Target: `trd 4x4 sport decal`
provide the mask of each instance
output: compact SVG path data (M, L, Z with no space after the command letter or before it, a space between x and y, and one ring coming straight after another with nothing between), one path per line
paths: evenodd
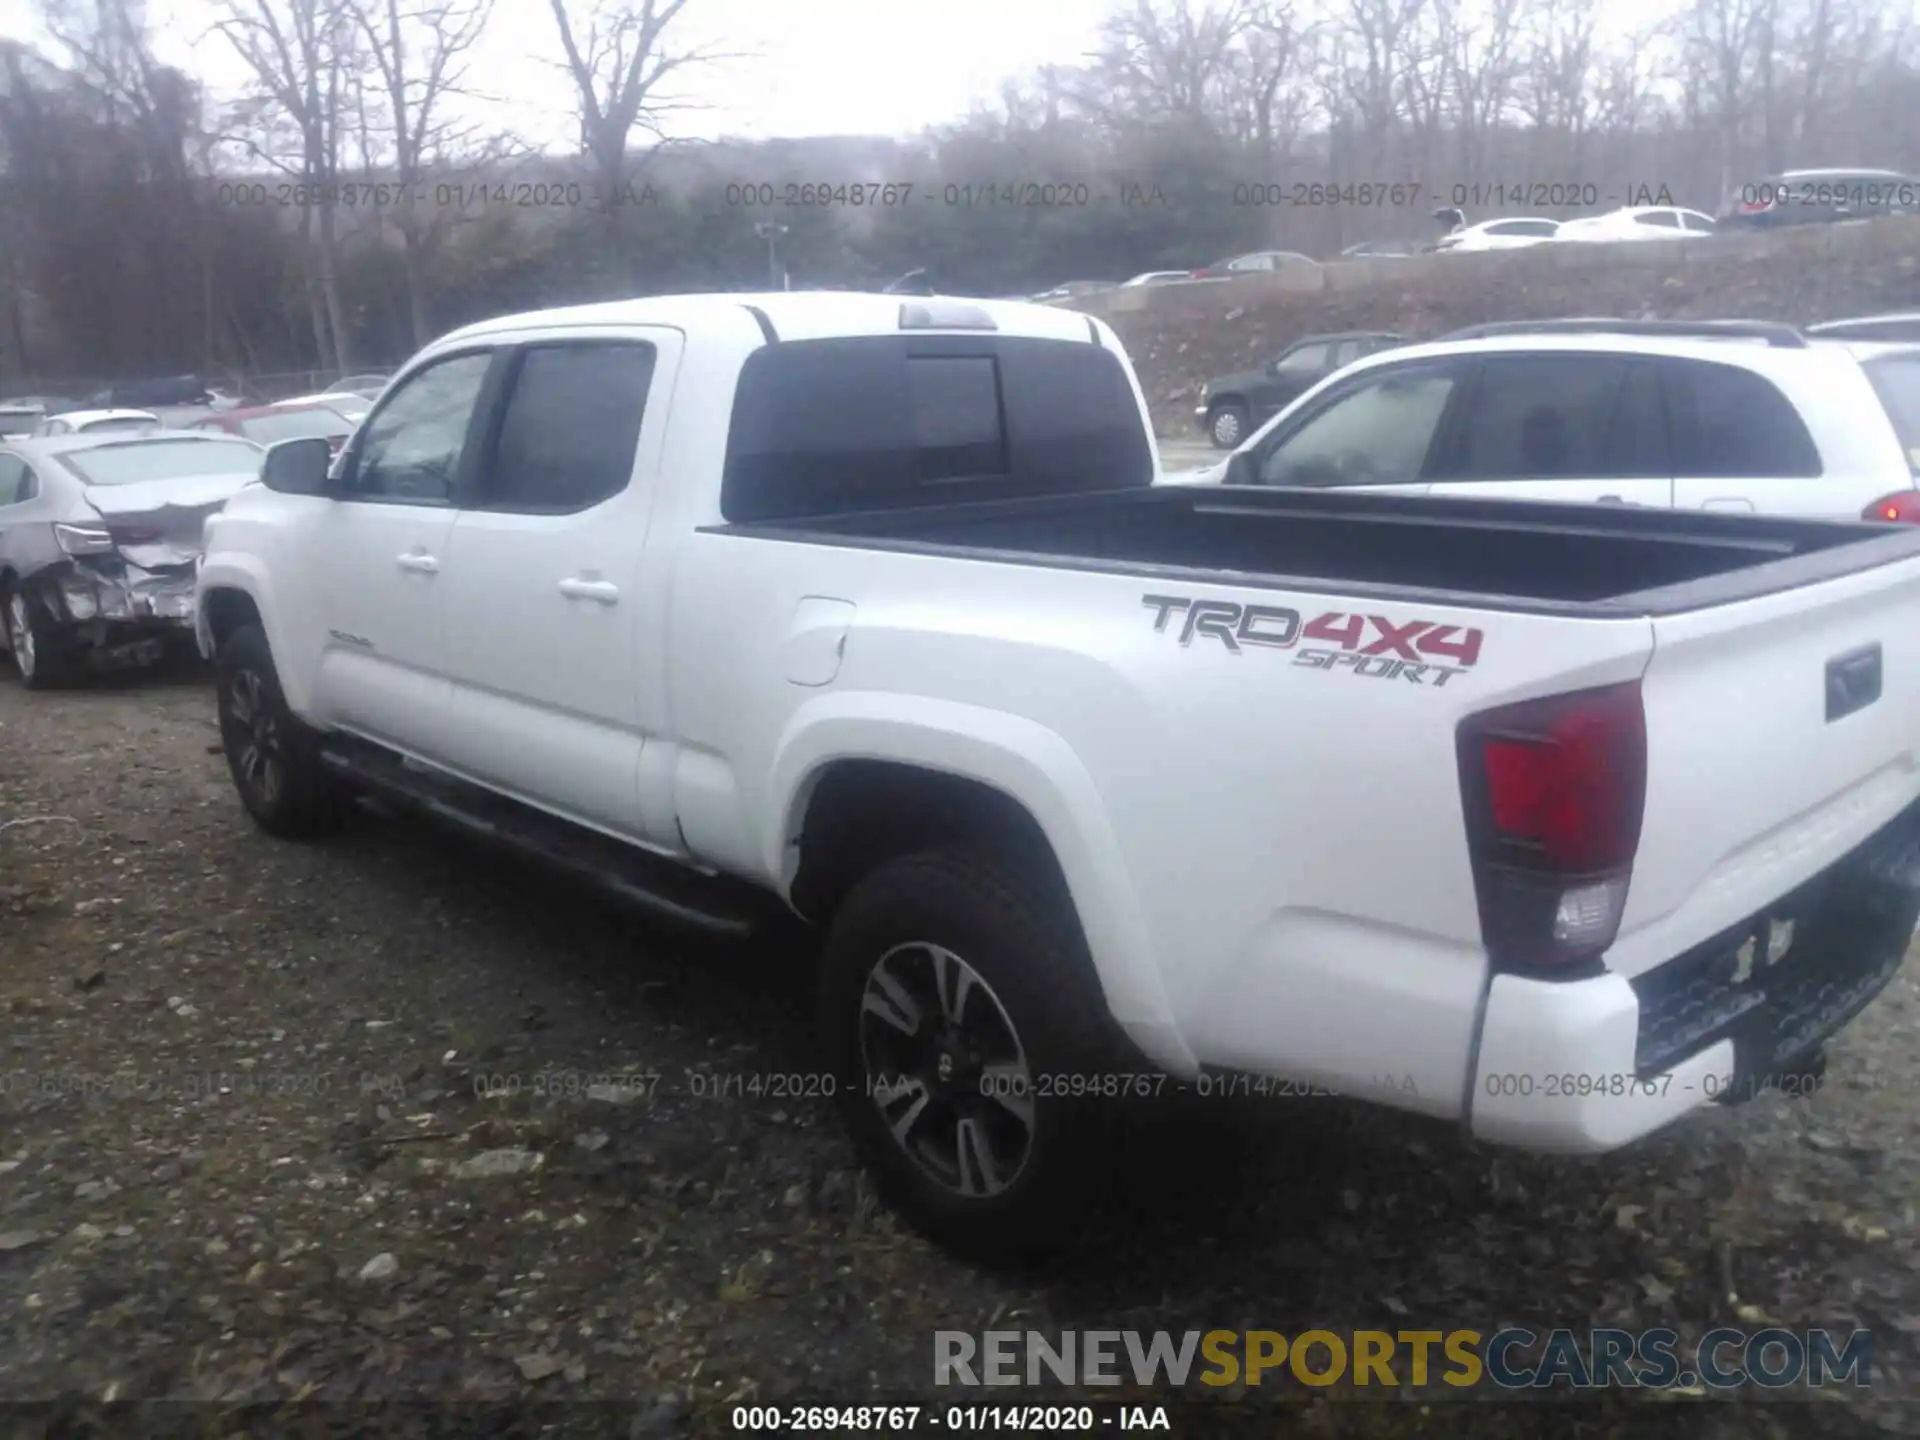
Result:
M1175 616L1180 616L1179 643L1189 647L1197 635L1220 642L1229 653L1240 654L1245 647L1295 650L1294 665L1327 670L1348 670L1357 675L1439 686L1476 665L1484 639L1482 630L1420 620L1397 622L1381 616L1328 612L1307 621L1292 608L1148 594L1142 602L1155 612L1154 631L1165 634ZM1301 646L1301 640L1322 643Z

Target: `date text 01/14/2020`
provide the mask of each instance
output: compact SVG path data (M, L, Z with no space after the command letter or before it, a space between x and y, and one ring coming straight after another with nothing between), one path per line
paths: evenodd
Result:
M1132 1404L1112 1406L972 1403L945 1407L849 1405L735 1406L730 1416L732 1431L806 1433L872 1431L897 1436L918 1433L923 1425L929 1430L1046 1432L1081 1435L1107 1430L1172 1430L1165 1406Z
M1341 1092L1309 1081L1239 1072L1205 1071L1190 1079L1176 1081L1161 1073L1076 1073L1029 1075L1018 1071L995 1069L982 1074L977 1082L980 1093L991 1098L1148 1098L1177 1094L1219 1099L1252 1098L1269 1099L1338 1098ZM1372 1089L1418 1094L1417 1083L1411 1075L1385 1073L1371 1076Z
M966 209L1063 208L1083 209L1116 206L1121 208L1168 207L1169 201L1159 185L1142 183L1092 184L1068 179L1010 182L951 182L939 185L914 182L742 182L726 184L723 195L726 206L777 209L847 208L858 209L900 208L916 204Z
M626 183L610 191L594 183L562 182L472 182L403 185L391 182L345 182L318 184L299 182L223 182L216 188L216 201L222 205L304 209L322 207L374 210L414 208L451 209L600 209L659 205L661 198L651 185Z

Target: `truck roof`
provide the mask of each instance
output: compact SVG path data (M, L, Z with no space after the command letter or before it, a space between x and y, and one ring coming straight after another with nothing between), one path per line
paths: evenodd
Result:
M685 329L721 318L764 316L779 341L900 333L903 305L962 305L989 315L999 334L1025 338L1089 341L1099 334L1102 344L1112 344L1105 327L1080 312L1021 301L980 300L960 297L908 297L857 292L798 291L790 292L700 294L639 298L510 314L469 325L444 337L435 347L515 330L564 326L662 325Z

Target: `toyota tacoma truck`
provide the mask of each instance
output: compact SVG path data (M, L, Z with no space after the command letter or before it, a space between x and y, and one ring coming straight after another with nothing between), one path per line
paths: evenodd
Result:
M1141 388L1108 326L1053 307L921 297L795 293L635 300L506 317L452 332L407 364L338 458L317 438L272 446L262 476L207 523L195 624L217 671L218 724L240 801L268 834L303 837L337 823L358 795L380 794L604 883L667 920L730 937L797 915L820 929L817 1019L828 1081L864 1160L911 1221L957 1249L1031 1245L1072 1223L1089 1151L1123 1098L1253 1074L1453 1120L1475 1138L1547 1151L1603 1152L1821 1061L1823 1045L1901 966L1920 905L1920 530L1764 516L1281 489L1160 487Z

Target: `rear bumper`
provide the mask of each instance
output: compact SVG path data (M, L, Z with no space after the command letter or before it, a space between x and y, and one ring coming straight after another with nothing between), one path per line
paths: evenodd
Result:
M1468 1101L1469 1127L1477 1138L1540 1150L1593 1154L1629 1143L1708 1103L1736 1103L1760 1092L1771 1078L1807 1060L1889 983L1902 966L1920 914L1920 807L1915 807L1777 905L1631 981L1617 974L1561 983L1501 975L1490 985Z
M100 632L192 631L194 611L194 573L190 568L147 571L131 565L116 566L114 574L71 563L43 575L39 587L40 595L57 622L85 627Z

